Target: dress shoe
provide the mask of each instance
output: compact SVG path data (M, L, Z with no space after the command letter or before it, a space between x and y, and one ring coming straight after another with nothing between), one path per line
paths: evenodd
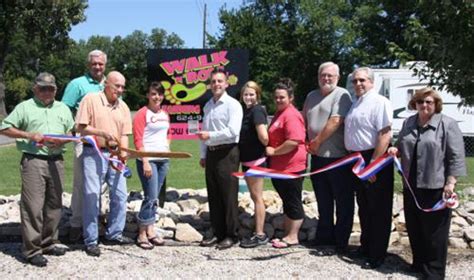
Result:
M45 267L47 265L48 261L42 254L38 254L32 257L27 259L28 263L30 263L32 265L39 267Z
M67 251L66 248L54 246L51 247L47 249L43 250L43 254L47 255L60 256L65 255L66 251Z
M362 269L375 269L379 267L383 264L384 261L382 260L371 260L369 261L365 261L361 266Z
M359 259L366 258L367 256L363 250L362 251L362 247L359 247L358 249L350 251L347 252L347 256L350 258L355 259Z
M213 237L205 239L200 242L200 246L205 247L210 247L217 243L218 243L218 238L214 236Z
M419 264L411 264L409 270L409 272L416 273L418 273L422 271L422 266Z
M222 250L230 248L235 244L234 240L231 238L226 238L222 240L222 241L217 244L216 248L220 250Z
M87 255L97 257L99 257L101 252L100 251L100 247L99 249L98 245L94 244L94 245L87 246L85 250Z
M118 238L112 239L105 239L103 242L104 245L128 245L136 243L134 241L134 240L128 237L124 236L119 236Z

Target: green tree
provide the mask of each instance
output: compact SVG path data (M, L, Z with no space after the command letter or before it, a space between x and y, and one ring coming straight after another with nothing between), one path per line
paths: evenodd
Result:
M464 98L466 103L474 104L474 70L471 65L474 58L474 3L470 0L444 0L440 1L420 0L401 0L397 1L385 0L368 0L364 1L351 1L356 7L353 21L356 26L357 36L354 47L358 52L359 64L370 65L381 67L396 67L409 60L424 61L428 62L419 71L415 69L421 77L430 79L432 84L446 88L451 92Z
M31 59L41 57L59 50L67 45L68 33L72 25L74 25L84 20L84 10L87 6L87 1L78 0L62 1L51 1L2 1L0 5L0 115L6 115L5 98L5 66L11 54L17 51L13 48L14 42L18 42L26 38L29 46L34 44L35 48L29 48L37 54L33 56L22 55L22 57ZM34 60L33 64L37 65L36 60Z
M302 104L307 93L317 85L317 68L320 63L330 60L340 64L344 74L350 71L357 58L353 56L353 43L355 39L354 25L351 19L354 7L347 1L337 0L333 1L327 0L257 0L249 2L239 10L220 10L220 20L223 26L220 38L212 42L215 47L222 48L241 48L248 49L250 53L249 61L250 78L260 83L265 93L263 102L272 112L273 104L269 99L275 83L281 77L289 77L297 84L296 101L298 107Z
M428 62L426 66L418 72L421 76L429 78L433 84L440 85L447 88L451 92L456 95L460 95L467 104L474 104L474 69L471 64L474 60L474 2L470 0L453 0L431 1L417 0L417 11L413 13L407 23L407 27L403 34L409 46L422 54L422 59Z

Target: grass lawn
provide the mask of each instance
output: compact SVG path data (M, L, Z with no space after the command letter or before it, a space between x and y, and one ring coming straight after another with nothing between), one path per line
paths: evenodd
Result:
M204 170L199 165L199 141L192 141L177 140L172 142L172 151L184 151L192 153L193 157L189 159L171 159L170 170L167 177L167 186L180 189L185 188L193 188L191 189L205 188ZM19 165L21 153L17 151L14 145L10 145L0 147L0 195L8 195L20 193L21 183L21 179L19 175ZM72 191L72 144L68 144L67 151L65 155L65 191L71 193ZM468 172L468 176L459 179L458 186L458 190L470 186L474 186L474 158L469 156L466 160ZM128 179L128 190L141 190L141 185L138 178L136 170L135 160L130 160L129 166L133 174L132 178ZM401 191L401 181L399 175L395 175L395 183L397 191ZM304 180L304 189L308 190L312 190L311 183L309 179ZM265 182L265 189L272 189L271 181L267 179Z

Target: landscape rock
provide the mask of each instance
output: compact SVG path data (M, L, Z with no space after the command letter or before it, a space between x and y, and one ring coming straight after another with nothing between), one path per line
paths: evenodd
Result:
M474 201L468 201L463 203L463 208L469 213L474 213Z
M284 217L285 216L281 215L276 217L272 219L272 225L274 229L283 230L284 228Z
M203 237L199 232L190 225L185 223L177 223L176 228L175 237L176 241L187 242L198 242L202 241Z
M474 241L474 227L467 227L469 228L464 228L463 235L466 239L469 242Z
M195 199L191 198L193 199L190 199L180 200L176 202L177 204L180 208L183 213L190 214L196 214L200 207L200 203Z
M465 227L469 226L469 224L464 218L460 217L454 217L452 220L452 224L455 224L460 226L461 227Z
M166 217L162 217L164 218L160 218L157 223L157 226L164 229L172 230L176 230L176 225L172 218Z
M453 248L461 249L465 249L469 246L468 245L462 238L451 238L450 236L449 241L449 246Z

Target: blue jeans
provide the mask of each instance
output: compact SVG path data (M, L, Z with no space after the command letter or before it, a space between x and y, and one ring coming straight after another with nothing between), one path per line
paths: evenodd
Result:
M144 176L143 167L143 162L137 159L136 162L137 170L142 186L144 193L144 199L142 203L140 211L137 216L138 224L144 226L154 224L156 220L155 215L158 203L158 197L165 178L168 172L169 166L169 160L157 161L149 161L152 169L152 176L148 178Z
M84 181L83 214L83 228L84 242L86 246L98 244L98 219L100 212L100 204L101 186L106 182L110 189L110 196L109 213L107 219L107 223L106 238L110 240L120 238L125 227L126 215L126 207L127 191L126 180L122 173L112 168L107 161L102 158L93 148L84 146L82 157L83 161ZM104 156L108 157L111 154L103 151Z

